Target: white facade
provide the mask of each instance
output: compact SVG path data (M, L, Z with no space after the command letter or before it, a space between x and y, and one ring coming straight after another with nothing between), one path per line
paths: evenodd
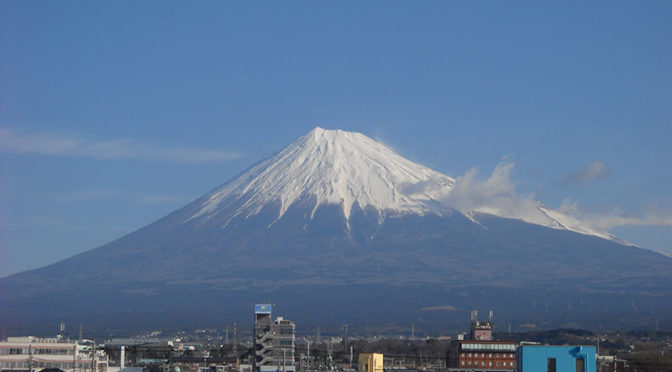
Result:
M40 338L30 336L26 337L9 337L6 341L0 342L0 372L11 371L17 372L22 371L35 372L47 368L57 368L67 372L106 372L108 363L107 357L101 352L96 352L93 358L90 346L83 345L58 338Z

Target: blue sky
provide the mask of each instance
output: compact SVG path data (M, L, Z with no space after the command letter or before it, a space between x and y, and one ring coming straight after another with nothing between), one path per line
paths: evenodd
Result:
M501 162L515 164L509 176L518 194L531 196L549 206L579 216L623 238L649 248L672 253L672 104L672 4L668 2L419 2L140 2L0 1L0 276L39 267L103 244L143 226L184 205L286 145L315 126L358 131L385 143L402 155L457 178L476 167L482 180Z

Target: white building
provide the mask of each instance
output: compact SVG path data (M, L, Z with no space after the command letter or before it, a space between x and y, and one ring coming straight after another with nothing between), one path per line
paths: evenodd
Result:
M40 338L32 336L25 337L10 337L5 341L0 342L0 372L36 372L46 368L56 368L68 372L107 372L108 358L102 351L92 351L91 346L69 341L59 338Z

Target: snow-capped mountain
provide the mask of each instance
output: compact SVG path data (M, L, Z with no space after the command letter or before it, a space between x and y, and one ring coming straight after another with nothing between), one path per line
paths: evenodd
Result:
M196 327L214 326L249 318L252 303L275 303L284 313L303 325L382 324L407 324L414 319L433 330L443 327L462 328L472 308L492 309L511 324L534 323L546 326L645 328L660 320L660 326L672 326L672 258L628 245L603 232L596 231L527 197L515 205L508 199L465 201L481 189L491 190L494 183L485 182L485 187L468 182L468 177L453 178L410 161L362 134L316 128L273 156L249 168L238 177L167 216L114 241L45 267L0 279L0 327L14 333L41 331L62 321L106 329L111 323L118 327L151 328L180 327L187 322ZM638 303L646 304L648 317L636 312ZM529 303L545 303L543 313ZM456 309L449 312L433 312L426 309ZM510 196L512 188L503 187L504 193Z
M372 207L382 216L389 213L402 214L444 213L448 210L437 201L450 192L454 179L401 157L385 146L359 133L336 130L327 130L317 127L275 155L259 163L232 181L212 193L199 210L192 218L211 215L228 206L241 203L230 218L243 214L246 218L257 213L267 204L276 201L280 201L279 219L293 203L310 198L314 200L313 214L320 205L333 204L341 206L345 217L349 219L353 203L361 208Z
M234 218L240 216L248 218L259 213L266 206L277 201L280 205L276 219L281 219L290 206L297 202L308 200L312 203L311 218L320 205L339 205L348 222L354 204L363 209L370 208L376 212L380 221L389 215L426 214L446 215L454 212L455 205L449 202L456 180L448 176L411 161L399 155L384 145L360 133L317 127L273 156L255 165L233 180L212 192L202 203L200 209L187 219L208 218L225 213L223 227ZM497 208L493 206L481 206L475 209L459 210L477 223L478 214L488 214L500 217L513 218L551 228L562 229L622 242L614 236L583 225L580 221L539 204L524 211Z

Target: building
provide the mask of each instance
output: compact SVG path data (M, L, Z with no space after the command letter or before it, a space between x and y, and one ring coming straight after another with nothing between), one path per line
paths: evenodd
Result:
M39 371L43 369L58 369L68 372L107 372L108 359L102 351L93 350L91 346L68 341L61 338L41 338L28 336L26 337L10 337L5 341L0 343L0 372L26 372Z
M471 331L470 335L471 340L492 340L493 320L493 312L492 309L489 313L489 321L481 321L477 320L478 313L475 309L471 313Z
M295 360L294 356L295 350L295 324L292 322L281 317L277 317L271 326L272 341L273 349L272 353L277 369L282 372L295 372Z
M478 311L474 310L471 313L471 325L470 340L463 340L458 335L458 340L451 342L446 357L446 365L450 371L514 371L516 367L516 356L517 344L513 341L496 341L492 339L493 321L493 311L489 311L489 317L488 321L478 321Z
M279 317L274 321L272 321L272 305L268 304L255 304L254 321L254 328L255 356L253 360L253 372L293 372L296 370L295 363L295 324L289 320Z
M493 325L491 321L480 321L476 320L472 321L471 328L471 340L492 340L492 333Z
M513 341L473 340L456 340L450 344L446 360L446 365L450 371L515 371L517 363L517 358L516 354L517 344Z
M256 304L254 312L254 330L255 356L253 362L253 368L254 372L269 371L275 370L273 358L273 348L271 331L272 305L268 304Z
M518 349L517 353L518 359L518 365L517 372L596 372L596 350L595 346L575 346L565 345L561 346L541 345L521 345Z
M383 354L375 353L360 353L358 361L359 361L358 368L359 366L358 372L383 372L384 360Z

